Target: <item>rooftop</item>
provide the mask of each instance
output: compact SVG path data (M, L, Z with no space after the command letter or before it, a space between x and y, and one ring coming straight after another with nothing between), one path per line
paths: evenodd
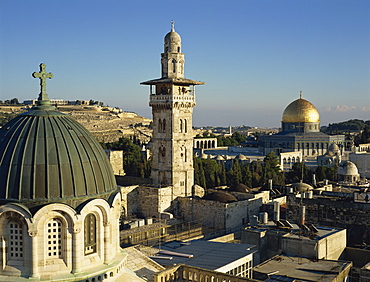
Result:
M301 230L297 224L289 223L293 228L286 227L288 226L284 226L278 227L274 222L270 221L264 225L260 224L255 227L247 227L246 230L254 232L272 231L277 232L275 231L286 232L286 234L282 236L286 237L299 239L306 240L320 240L331 235L335 233L344 230L330 227L314 226L318 232L313 233L308 231L301 233ZM305 233L307 235L301 235Z
M320 281L325 282L334 281L337 276L343 271L348 270L352 266L352 262L342 261L323 260L313 261L305 258L285 256L276 256L253 268L254 273L254 277L260 279L264 276L267 278L272 274L296 279L300 281Z
M194 266L211 270L216 270L226 265L255 252L254 245L244 244L237 244L216 242L195 240L187 243L182 243L175 241L164 244L160 249L191 255L194 257L181 257L162 254L157 254L161 257L166 257L169 259L164 259L152 257L152 259L162 265L169 266L182 263L187 265ZM172 259L168 258L172 257Z

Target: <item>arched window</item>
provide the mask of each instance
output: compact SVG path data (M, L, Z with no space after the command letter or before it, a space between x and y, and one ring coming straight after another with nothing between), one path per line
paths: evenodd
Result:
M62 224L60 220L55 218L48 222L46 226L47 240L47 258L63 258L63 243L62 239L63 237Z
M173 73L176 73L176 60L173 59L172 61Z
M23 236L22 225L19 223L15 221L10 221L8 224L9 235L8 240L8 247L7 245L8 251L8 260L23 260Z
M85 255L86 255L97 252L96 251L97 242L96 237L96 217L94 214L90 213L85 217L84 226L84 237L85 251Z
M180 132L183 132L183 121L184 120L180 119Z
M184 119L184 132L187 133L187 121L188 120Z
M178 46L177 51L180 53L181 48L179 47Z
M162 132L162 121L160 118L158 121L158 132Z
M166 132L166 121L167 120L163 119L162 127L162 131L163 133Z

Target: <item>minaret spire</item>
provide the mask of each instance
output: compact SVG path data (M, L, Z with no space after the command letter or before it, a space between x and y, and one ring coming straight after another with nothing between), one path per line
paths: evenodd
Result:
M174 27L175 22L173 19L171 22L171 32L175 32L175 28Z

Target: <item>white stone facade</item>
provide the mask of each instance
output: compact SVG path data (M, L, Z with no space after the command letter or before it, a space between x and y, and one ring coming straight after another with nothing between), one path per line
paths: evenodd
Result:
M102 199L95 199L85 202L78 211L62 203L53 203L43 206L33 214L23 205L10 203L0 206L1 269L0 276L0 281L12 281L12 276L17 281L23 277L28 277L36 280L57 280L63 277L62 281L76 281L77 276L89 282L92 278L109 281L117 278L123 272L126 257L125 253L121 252L119 237L119 220L121 208L121 196L118 192L110 203Z

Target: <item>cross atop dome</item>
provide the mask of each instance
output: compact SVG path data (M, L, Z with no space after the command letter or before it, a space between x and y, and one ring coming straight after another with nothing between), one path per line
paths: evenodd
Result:
M300 99L302 99L302 91L300 91Z
M49 107L50 105L50 103L48 95L46 92L46 82L47 78L51 79L54 75L51 72L47 73L46 70L46 64L42 63L38 66L40 66L40 72L33 72L32 75L35 78L39 78L40 80L40 91L38 101L38 106L45 106Z

